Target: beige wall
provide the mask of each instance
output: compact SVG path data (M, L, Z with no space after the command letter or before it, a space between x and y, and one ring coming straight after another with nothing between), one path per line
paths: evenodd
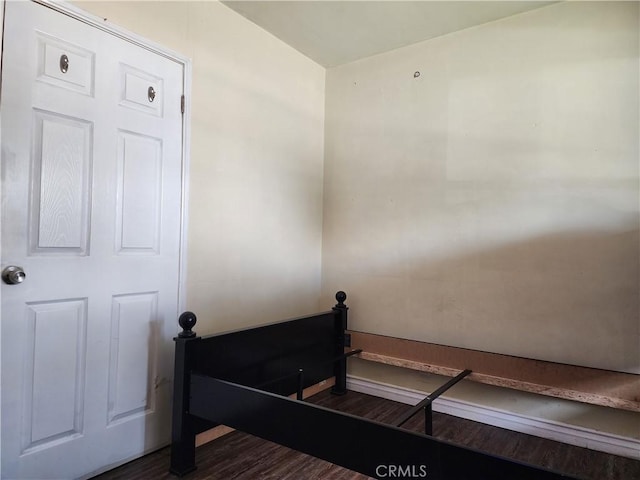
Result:
M324 84L325 70L269 34L217 2L75 2L79 7L191 58L193 67L191 106L191 146L187 282L187 307L199 316L198 332L204 334L317 311L320 286L322 206Z
M639 196L638 139L639 119L638 6L636 2L565 2L331 69L327 71L325 141L325 189L323 245L323 298L326 303L338 287L347 290L351 309L350 326L357 330L528 357L640 373L638 201Z

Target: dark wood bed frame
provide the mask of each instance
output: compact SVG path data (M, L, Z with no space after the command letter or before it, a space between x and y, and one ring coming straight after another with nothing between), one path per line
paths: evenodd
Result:
M345 351L350 339L346 332L348 307L344 303L347 294L339 291L336 295L337 304L329 311L301 318L200 338L193 330L197 317L189 311L180 315L179 323L183 330L176 338L171 457L170 472L182 477L195 469L195 436L218 425L224 425L285 446L375 478L425 478L431 480L543 480L571 478L562 474L442 441L431 436L431 401L471 372L465 369L413 408L393 425L384 424L307 403L302 400L302 390L333 377L335 382L331 393L341 395L346 393L346 359L361 350ZM400 428L403 423L420 410L425 414L425 435Z

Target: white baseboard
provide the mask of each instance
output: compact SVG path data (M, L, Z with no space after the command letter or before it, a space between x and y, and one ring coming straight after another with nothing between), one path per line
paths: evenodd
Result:
M490 425L557 441L577 446L640 460L640 439L629 438L564 423L518 414L473 403L444 397L439 397L433 404L434 411ZM347 376L347 389L403 403L414 405L425 397L426 393L404 387L400 387L353 376Z

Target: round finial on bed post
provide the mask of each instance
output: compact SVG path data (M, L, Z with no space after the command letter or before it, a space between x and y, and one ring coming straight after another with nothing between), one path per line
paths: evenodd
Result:
M346 301L347 296L345 292L343 291L338 291L335 296L335 297L338 302L335 307L338 308L347 308L344 304L345 299Z
M181 327L182 327L183 331L178 334L178 338L188 338L195 337L196 333L192 329L195 325L197 321L196 315L193 312L187 311L180 315L178 322Z

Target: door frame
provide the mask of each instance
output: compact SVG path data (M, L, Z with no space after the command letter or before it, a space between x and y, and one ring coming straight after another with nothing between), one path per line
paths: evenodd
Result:
M70 17L130 43L176 62L183 67L183 75L182 79L185 102L184 114L182 115L181 178L180 234L179 251L178 306L178 311L184 311L186 307L187 239L189 187L190 142L191 122L191 99L192 63L190 58L116 25L103 18L91 14L63 0L30 0L36 3ZM0 52L4 35L4 13L6 0L2 0L0 11ZM2 64L0 58L0 84L1 86ZM0 90L0 108L2 108L2 98Z

